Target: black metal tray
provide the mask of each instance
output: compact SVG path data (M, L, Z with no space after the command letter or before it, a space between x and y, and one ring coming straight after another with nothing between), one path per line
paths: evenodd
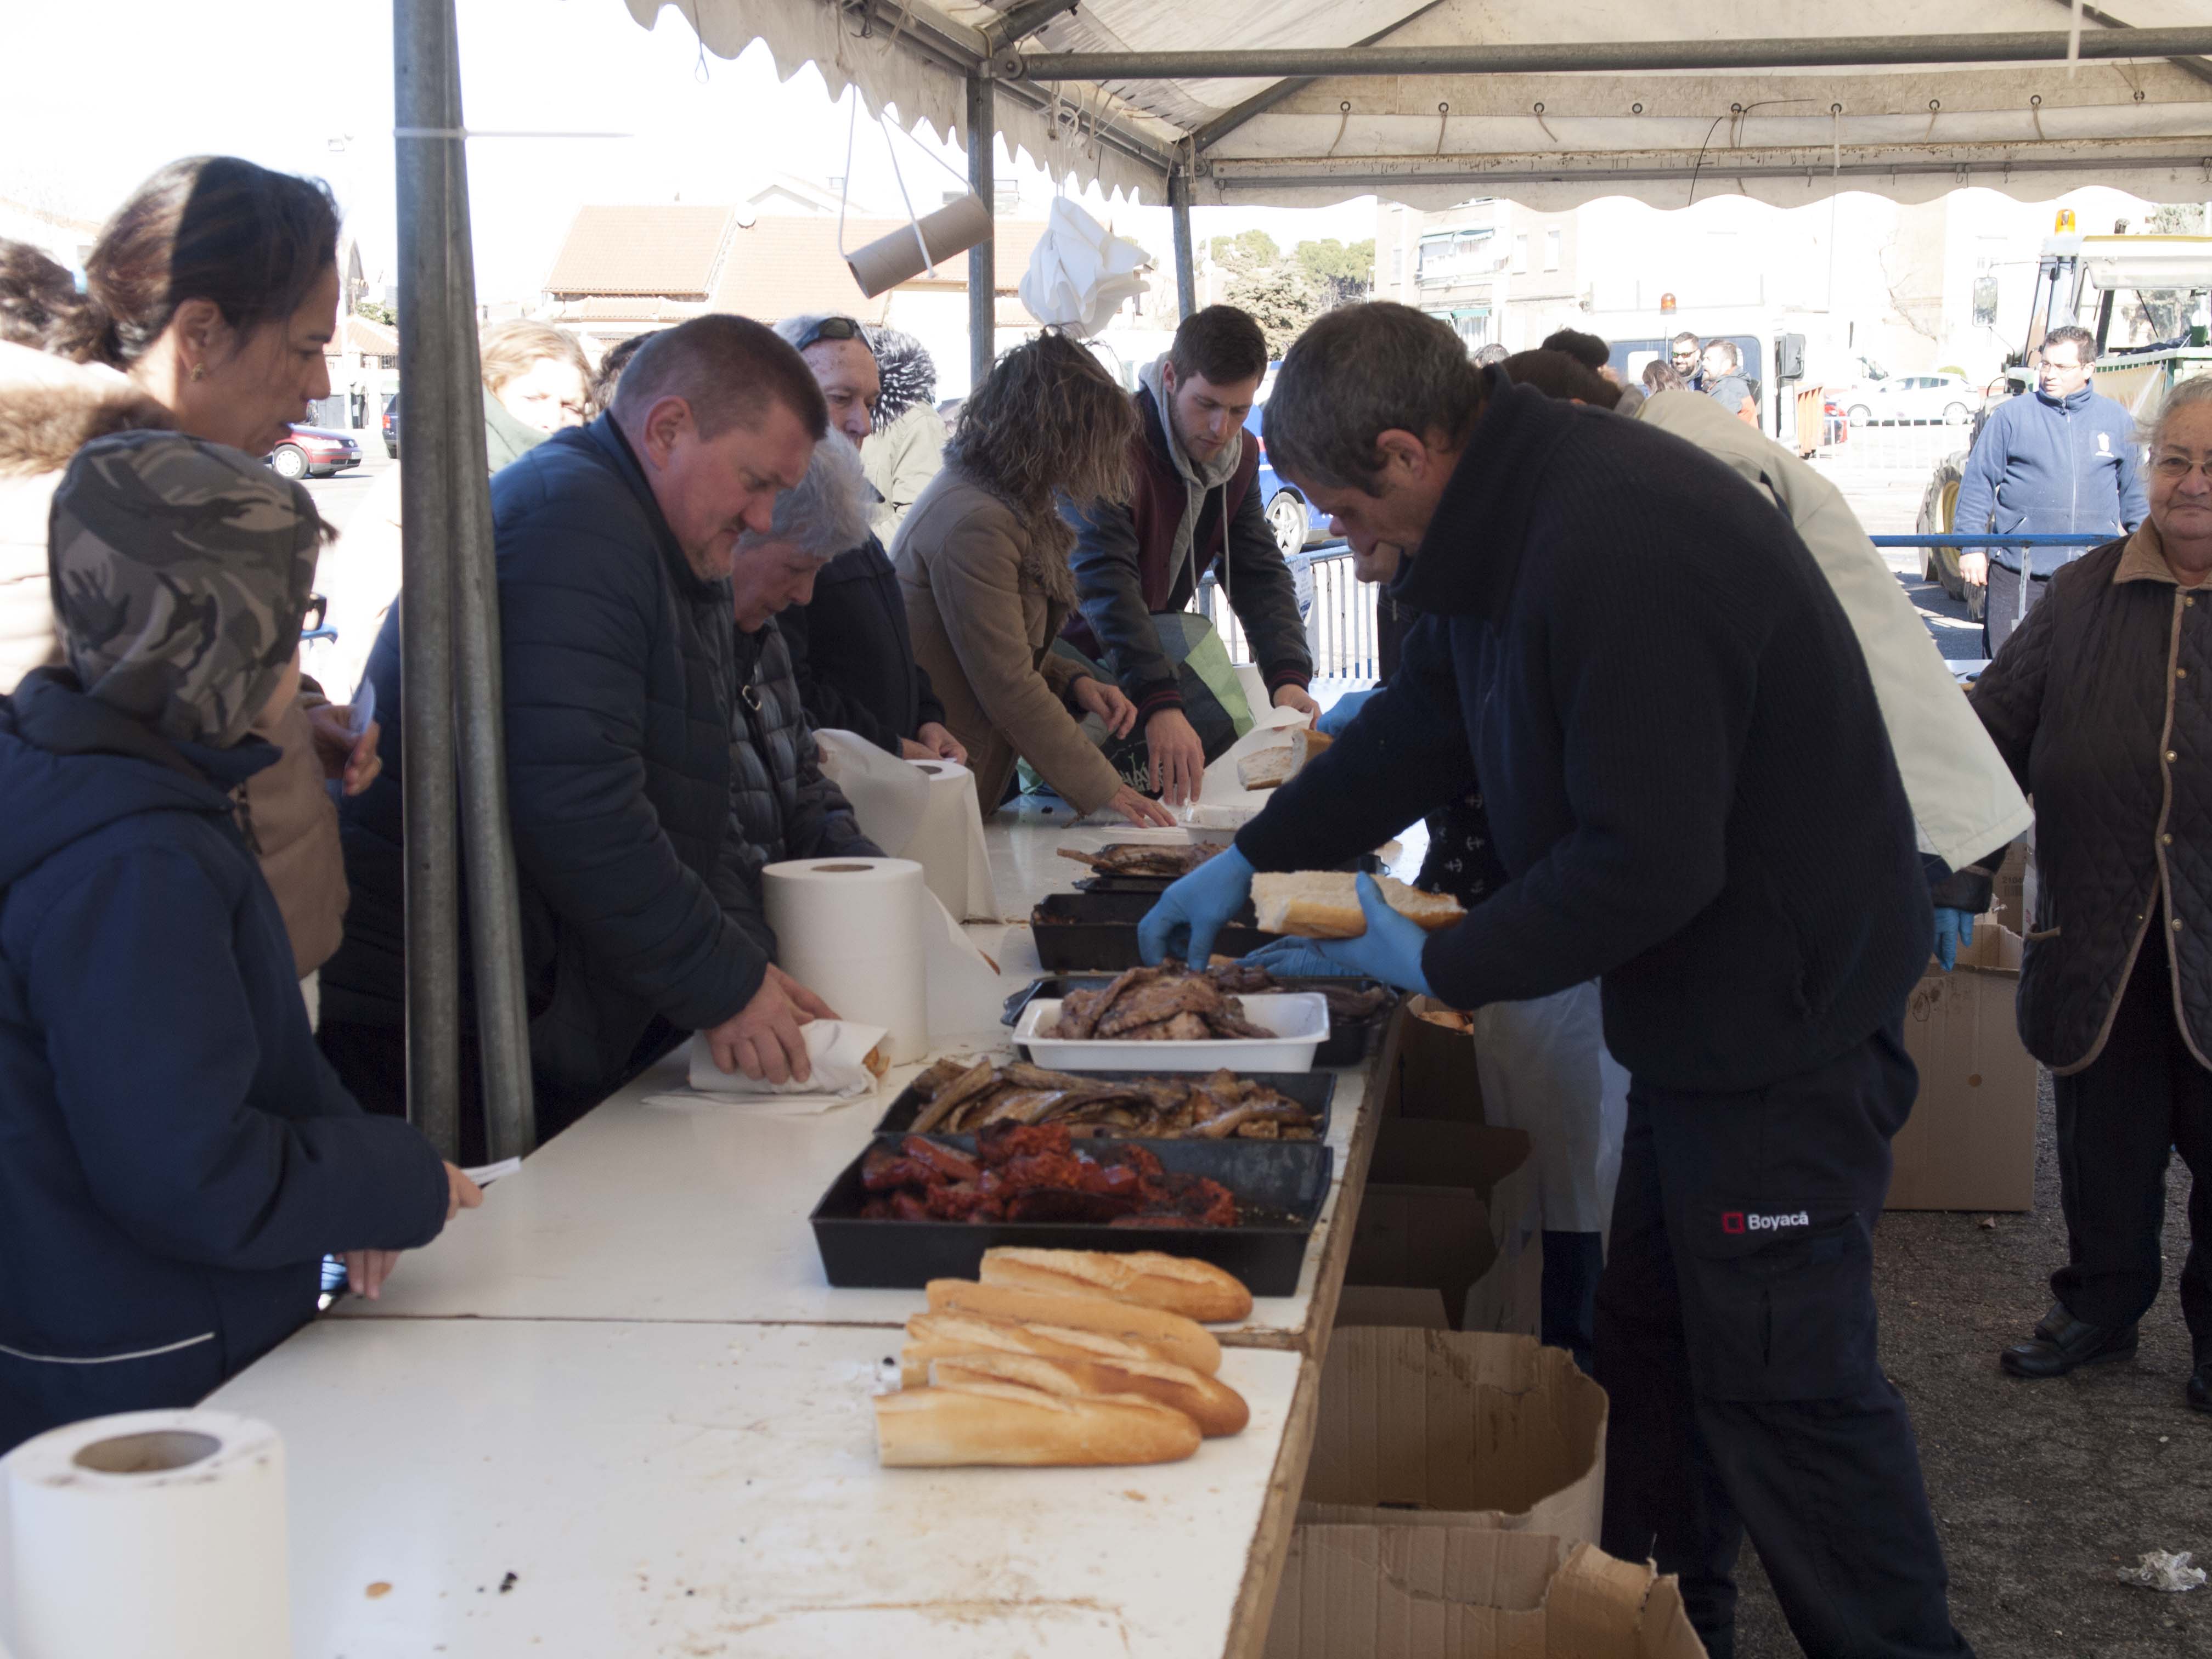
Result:
M1072 884L1077 891L1087 893L1135 893L1158 894L1179 878L1159 876L1097 874L1075 879ZM1382 874L1385 868L1373 854L1365 854L1333 867L1340 870Z
M1371 1016L1344 1022L1333 1017L1328 1035L1316 1053L1313 1063L1316 1068L1358 1065L1370 1053L1397 1003L1396 993ZM1070 989L1097 989L1112 981L1114 973L1093 972L1045 975L1006 999L1002 1024L1015 1025L1027 1006L1034 998L1064 999ZM1276 978L1273 989L1283 992L1322 992L1333 987L1355 991L1388 988L1374 979L1292 976Z
M1303 1073L1241 1073L1242 1077L1272 1088L1309 1109L1318 1120L1317 1134L1326 1137L1335 1083L1334 1075L1323 1070ZM924 1105L910 1085L900 1091L875 1127L876 1133L904 1133L915 1121ZM1069 1068L1068 1075L1113 1081L1125 1080L1132 1077L1204 1078L1211 1073L1158 1068L1134 1073ZM1147 1138L1119 1136L1103 1129L1097 1138L1111 1139Z
M1156 903L1158 896L1148 892L1049 893L1031 912L1030 927L1042 967L1051 972L1091 970L1117 971L1141 964L1137 925ZM1215 952L1232 956L1243 956L1280 937L1258 930L1255 909L1249 901L1217 935Z
M1262 1206L1283 1218L1233 1228L1111 1226L1099 1224L975 1223L861 1218L859 1212L867 1196L859 1177L865 1151L840 1173L809 1217L829 1283L834 1287L921 1288L934 1278L975 1279L986 1249L1003 1246L1113 1251L1160 1250L1212 1263L1236 1275L1257 1297L1295 1294L1311 1233L1329 1192L1333 1152L1318 1142L1154 1140L1103 1144L1145 1146L1172 1172L1209 1176L1227 1187L1241 1204ZM928 1137L973 1152L973 1136Z

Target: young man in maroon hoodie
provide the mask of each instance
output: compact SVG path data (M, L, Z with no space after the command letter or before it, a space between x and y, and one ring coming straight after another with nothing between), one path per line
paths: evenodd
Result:
M1205 743L1185 711L1176 661L1164 650L1154 615L1183 610L1206 573L1213 570L1242 625L1274 704L1319 714L1307 690L1313 668L1292 579L1267 519L1256 482L1262 446L1244 427L1267 368L1267 347L1257 322L1235 307L1214 306L1198 311L1180 324L1169 352L1144 370L1136 398L1141 428L1129 451L1133 497L1127 504L1062 505L1079 537L1071 558L1081 606L1065 634L1078 648L1103 662L1138 709L1149 750L1151 787L1173 805L1197 799L1205 767L1232 738Z

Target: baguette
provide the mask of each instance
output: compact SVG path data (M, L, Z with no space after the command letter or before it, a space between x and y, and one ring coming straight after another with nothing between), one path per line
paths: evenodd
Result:
M952 1387L934 1387L877 1396L874 1401L880 1462L884 1467L926 1468L972 1465L1024 1466L1148 1464L1185 1460L1198 1449L1201 1437L1197 1424L1185 1414L1139 1395L1068 1397L1006 1383L979 1382Z
M1261 872L1253 878L1250 890L1261 932L1322 939L1346 939L1363 936L1367 922L1359 902L1355 873L1345 872ZM1468 914L1455 897L1422 891L1389 876L1375 878L1388 904L1431 933L1457 924Z
M1244 1398L1218 1380L1172 1364L1138 1361L1119 1363L1050 1358L1001 1352L978 1352L937 1358L929 1368L930 1382L938 1387L960 1387L977 1382L1006 1382L1064 1396L1140 1396L1179 1411L1194 1420L1206 1438L1240 1433L1250 1419Z
M962 1313L925 1313L910 1316L907 1325L908 1342L901 1348L902 1386L917 1388L927 1385L929 1363L936 1358L988 1351L1053 1358L1171 1364L1163 1351L1152 1345L1091 1331L1019 1323Z
M1094 1296L1168 1310L1200 1322L1235 1322L1249 1316L1254 1304L1250 1292L1237 1279L1212 1264L1154 1251L1122 1253L1001 1247L985 1251L980 1277L982 1283Z
M1220 1347L1210 1332L1183 1316L1096 1296L1069 1295L954 1279L936 1279L927 1284L928 1307L934 1312L957 1311L1011 1321L1096 1332L1143 1343L1158 1350L1161 1357L1210 1376L1220 1370Z

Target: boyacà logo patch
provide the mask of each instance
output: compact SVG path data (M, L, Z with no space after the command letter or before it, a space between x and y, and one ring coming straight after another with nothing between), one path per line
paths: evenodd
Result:
M1801 1211L1770 1214L1742 1212L1724 1212L1721 1218L1723 1233L1730 1235L1742 1235L1810 1227L1809 1212Z

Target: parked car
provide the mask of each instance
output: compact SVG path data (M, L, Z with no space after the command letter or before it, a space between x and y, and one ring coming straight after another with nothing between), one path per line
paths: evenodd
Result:
M399 455L398 415L398 396L395 393L386 403L381 418L380 426L382 440L389 458L397 460Z
M1271 364L1255 402L1243 423L1259 447L1260 464L1255 483L1279 550L1287 560L1315 540L1326 538L1326 519L1317 522L1307 500L1296 486L1276 474L1267 456L1263 429L1264 409L1279 365Z
M1855 386L1845 394L1846 413L1853 425L1930 423L1965 426L1981 404L1981 389L1961 375L1949 372L1929 374L1891 376Z
M360 444L347 432L301 425L293 425L286 440L276 446L264 459L279 475L288 478L331 476L362 464Z

